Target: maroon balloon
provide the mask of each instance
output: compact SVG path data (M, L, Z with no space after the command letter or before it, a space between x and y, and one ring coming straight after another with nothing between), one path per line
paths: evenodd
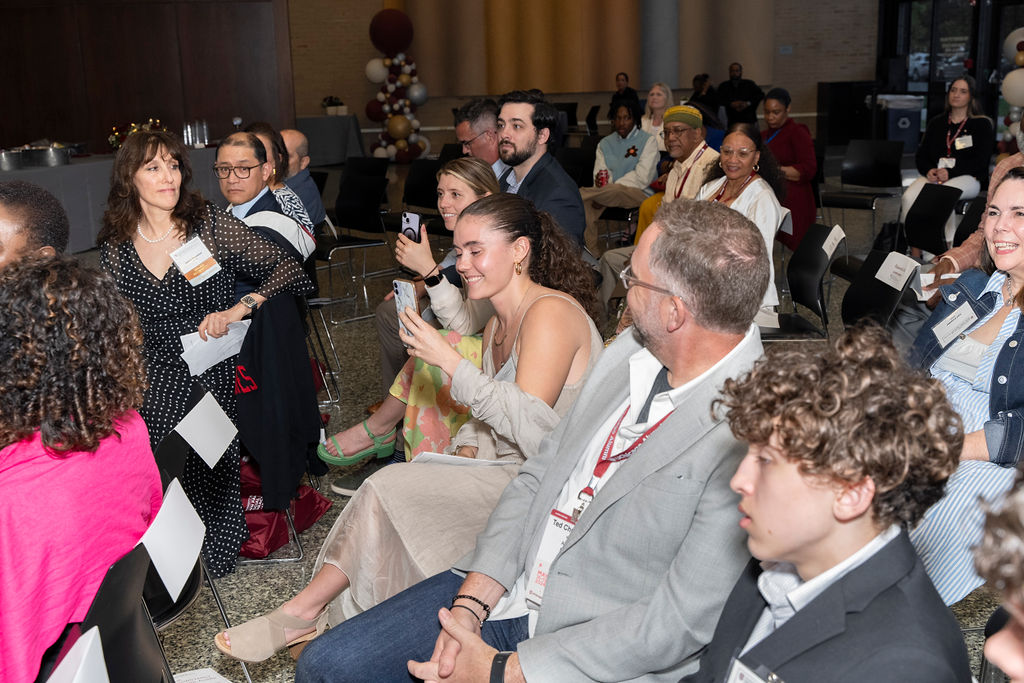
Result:
M372 18L369 29L371 41L376 48L390 57L408 48L412 41L414 35L412 22L404 12L394 9L383 9Z
M406 164L412 161L413 157L410 151L410 147L405 149L396 151L395 161L400 164Z
M390 136L387 132L383 132L380 134L380 138L385 144L385 145L394 143L395 139Z
M406 90L404 87L398 86L392 94L397 99L405 99L406 95Z
M372 121L381 122L385 120L386 116L382 108L383 104L375 99L371 99L366 105L365 112L368 119Z

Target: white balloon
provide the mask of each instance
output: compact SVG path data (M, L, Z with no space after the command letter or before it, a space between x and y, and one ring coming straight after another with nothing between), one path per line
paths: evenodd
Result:
M1021 125L1019 121L1011 123L1009 127L1008 126L1008 131L1012 136L1016 137L1020 131Z
M420 122L416 119L411 119L410 124L411 122L411 125L414 130L418 130L420 127Z
M1001 90L1004 98L1010 105L1017 106L1024 106L1024 69L1015 69L1007 74L1003 80Z
M410 85L407 89L407 96L410 101L418 106L423 104L427 101L428 95L426 86L422 83L418 82Z
M387 149L384 147L377 147L373 152L373 156L377 158L388 158L389 155Z
M1012 106L1008 109L1010 114L1016 113L1020 113L1024 112L1024 108L1017 106Z
M1013 30L1004 40L1003 47L1003 55L1007 61L1013 64L1017 53L1017 44L1024 39L1024 27Z
M395 91L396 87L397 86L393 83L388 83L386 87L388 93L392 93Z
M419 140L425 143L425 148L423 151L422 155L425 156L429 154L431 149L431 145L430 141L426 136L420 135Z
M412 76L411 78L411 82L414 83L418 83L419 81L419 77L417 76Z
M382 83L387 77L388 73L388 69L384 64L382 59L377 58L369 60L365 68L365 74L369 81L373 83Z
M392 109L390 105L389 104L385 104L382 106L382 110L386 113L390 113Z
M1013 140L1014 138L1015 137L1008 132L1004 132L1002 136L1002 140L1005 142L1009 142Z
M387 98L387 95L383 92L377 92L376 97L377 101L384 102L386 102Z
M409 74L412 70L412 66L407 64L402 67L402 72L406 74Z
M1008 115L1011 121L1012 122L1016 122L1020 121L1022 116L1022 112L1017 108L1015 108L1019 110L1015 111L1011 109Z
M398 53L395 57L394 59L398 62L400 63L404 61L405 59L405 54L403 53Z
M389 144L386 149L389 157L394 158L395 154L396 154L397 150L396 146L393 144Z
M417 142L420 136L415 133L413 133L409 135L407 139L410 144L413 144Z

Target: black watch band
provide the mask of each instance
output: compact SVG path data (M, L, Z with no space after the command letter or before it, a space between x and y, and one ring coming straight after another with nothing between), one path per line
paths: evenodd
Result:
M424 284L429 287L434 287L440 284L444 277L439 271L437 274L427 277L423 279Z
M504 676L506 663L508 659L513 653L512 651L500 651L494 655L491 666L489 683L504 683Z

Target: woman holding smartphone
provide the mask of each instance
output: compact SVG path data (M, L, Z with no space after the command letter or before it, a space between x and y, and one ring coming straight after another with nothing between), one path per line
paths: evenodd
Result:
M505 486L515 477L523 461L536 453L540 442L571 406L604 345L593 321L598 309L589 268L580 260L579 252L546 212L538 212L528 200L504 192L480 199L464 210L455 229L457 265L471 300L489 299L495 311L484 330L483 370L479 370L409 308L400 314L410 334L402 334L411 355L452 377L451 394L471 409L474 417L458 432L449 449L464 457L502 461L502 465L486 466L410 463L381 469L365 481L339 517L321 549L316 575L308 586L277 610L216 636L217 647L230 656L249 661L262 661L283 647L303 643L325 629L392 596L411 585L446 568L471 549Z

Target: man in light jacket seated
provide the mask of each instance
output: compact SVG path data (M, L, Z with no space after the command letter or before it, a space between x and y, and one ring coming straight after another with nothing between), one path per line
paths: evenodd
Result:
M587 249L596 256L601 253L598 246L596 222L606 207L636 208L653 192L648 187L656 176L659 157L657 138L640 128L642 113L639 103L629 100L619 100L614 103L612 117L614 132L602 139L598 144L594 168L594 187L579 188L584 207L586 223L585 238Z
M727 486L745 450L711 409L725 380L746 373L763 351L753 320L769 277L765 243L755 226L739 214L718 204L681 200L663 207L640 241L624 277L637 325L606 348L572 409L505 490L473 552L450 570L434 576L314 639L300 657L296 680L405 680L409 673L428 681L575 681L584 680L673 682L694 671L727 595L749 557L739 525L738 498Z

